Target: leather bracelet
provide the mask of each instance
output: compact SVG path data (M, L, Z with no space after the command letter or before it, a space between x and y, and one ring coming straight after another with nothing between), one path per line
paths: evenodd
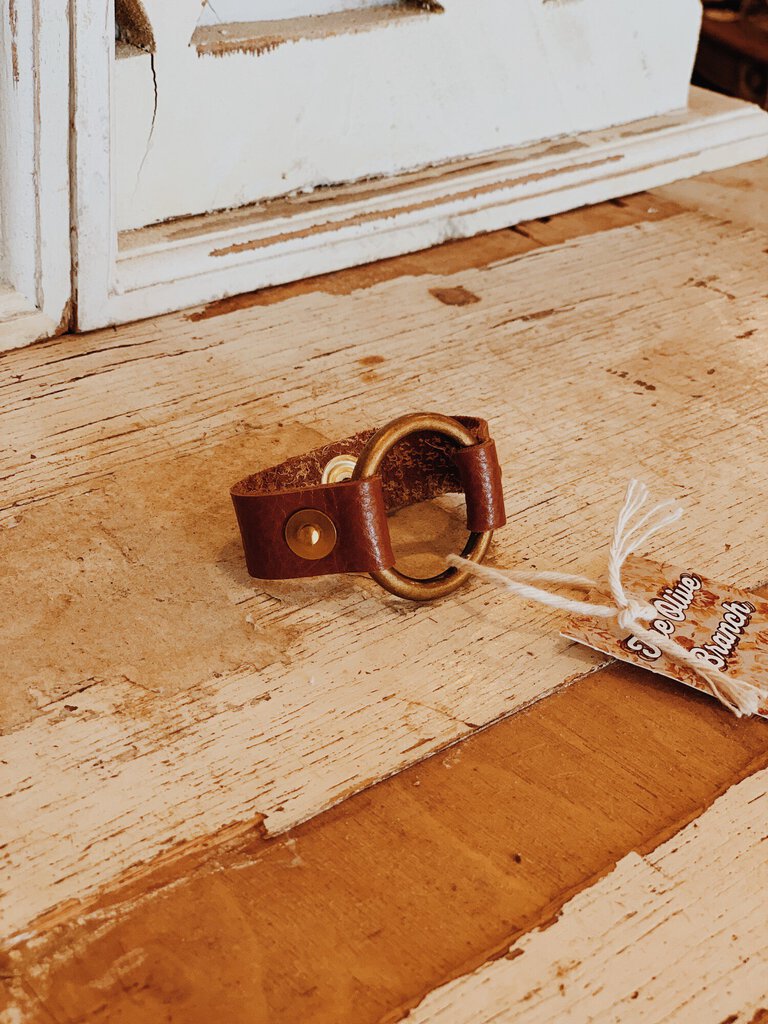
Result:
M250 576L263 579L289 579L348 572L367 572L390 592L412 600L429 600L453 592L469 575L454 566L429 579L415 579L396 570L386 513L450 492L465 492L469 538L462 554L473 561L482 561L494 531L506 522L499 464L486 420L421 413L399 417L379 430L368 430L246 477L230 488Z

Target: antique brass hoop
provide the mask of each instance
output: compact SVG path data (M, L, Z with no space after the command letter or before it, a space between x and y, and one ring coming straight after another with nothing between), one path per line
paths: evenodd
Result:
M410 434L419 431L433 431L448 437L460 446L467 447L477 444L477 439L463 424L452 418L439 414L417 413L402 416L390 422L371 437L358 459L351 479L366 479L376 475L385 457L394 446ZM435 576L423 579L412 577L393 568L370 572L371 577L391 594L414 601L427 601L445 596L453 592L466 581L470 574L466 570L450 567ZM481 533L471 532L460 555L475 562L482 562L494 532L490 530Z

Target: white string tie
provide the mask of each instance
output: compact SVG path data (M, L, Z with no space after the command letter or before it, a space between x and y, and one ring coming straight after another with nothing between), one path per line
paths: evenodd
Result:
M600 605L572 599L534 585L542 583L586 589L592 589L598 586L596 581L584 576L553 572L501 571L456 555L447 556L449 563L495 583L518 597L581 616L615 619L620 629L659 649L673 661L692 669L703 682L710 693L738 717L754 714L759 710L762 694L758 687L734 678L702 661L673 639L642 625L658 616L653 606L627 593L622 578L622 569L628 557L645 545L656 533L682 518L683 510L669 500L656 504L643 513L649 497L648 486L634 479L628 485L623 506L618 514L608 556L607 577L613 605Z

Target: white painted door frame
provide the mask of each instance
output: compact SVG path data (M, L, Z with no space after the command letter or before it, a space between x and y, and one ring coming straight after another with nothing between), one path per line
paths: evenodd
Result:
M477 155L660 115L685 107L701 19L699 0L580 0L566 4L529 0L449 0L439 5L418 0L389 0L373 6L366 0L283 0L281 5L300 16L261 20L261 14L277 12L282 0L234 0L214 3L223 24L201 26L201 0L134 0L131 13L118 7L121 35L144 43L131 49L121 46L114 70L113 112L118 228L125 232L168 220L314 191L316 203L333 183L379 180ZM136 3L142 2L143 35L136 27Z
M70 104L69 0L0 0L0 229L2 240L0 266L0 351L64 331L70 324L71 277L69 168Z
M72 0L74 15L75 148L74 231L73 235L78 330L133 320L434 245L449 238L466 236L667 183L676 179L765 156L768 151L768 116L756 107L694 89L688 109L600 131L592 131L461 160L415 172L325 190L323 203L317 193L261 202L222 214L199 215L118 235L112 130L115 32L112 4L101 0Z

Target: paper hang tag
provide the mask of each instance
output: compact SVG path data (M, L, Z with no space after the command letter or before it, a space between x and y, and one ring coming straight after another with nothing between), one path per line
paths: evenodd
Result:
M768 600L730 585L712 581L692 570L685 570L632 556L624 564L622 579L626 593L640 601L652 604L659 616L647 623L647 628L674 640L701 660L703 667L714 667L734 678L757 687L766 694L757 713L768 718ZM678 664L652 645L620 630L616 621L590 616L569 615L560 635L619 659L635 664L704 692L708 692L706 684L690 667ZM590 603L601 604L612 603L607 582L593 590L588 599Z

